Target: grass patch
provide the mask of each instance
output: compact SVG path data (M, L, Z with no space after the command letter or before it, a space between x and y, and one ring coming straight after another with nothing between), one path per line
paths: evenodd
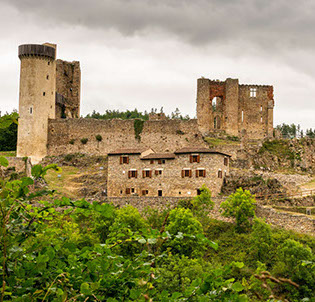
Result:
M71 183L73 183L69 180L71 179L73 175L77 174L79 171L79 169L75 167L69 166L64 166L61 173L58 172L50 169L45 177L45 179L47 182L49 189L58 191L58 193L62 193L61 194L71 198L76 198L75 187L71 187ZM59 174L62 177L58 177Z
M291 161L298 157L298 154L295 154L290 148L288 144L288 142L281 140L275 140L271 141L265 141L259 151L260 154L263 154L264 152L268 152L280 158L283 158L291 160Z
M224 139L209 137L205 137L204 140L211 146L229 145L239 145L239 142L234 140Z
M0 151L0 156L9 157L16 157L16 151Z

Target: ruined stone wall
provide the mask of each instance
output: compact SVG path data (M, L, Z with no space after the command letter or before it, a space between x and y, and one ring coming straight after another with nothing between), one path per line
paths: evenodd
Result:
M192 197L197 195L197 191L204 184L209 188L214 196L218 194L221 190L224 176L229 174L229 166L224 164L224 160L225 156L220 154L200 153L200 162L190 163L190 154L176 154L175 159L165 159L165 163L159 163L158 160L144 160L140 159L140 155L129 155L129 164L120 164L120 155L110 155L108 158L108 180L107 184L108 192L108 196L131 196L126 193L126 188L134 190L134 195L143 195L142 190L148 190L147 196L158 196L158 190L162 191L163 196L186 197ZM182 169L190 169L191 173L191 177L182 177ZM199 169L203 169L206 173L205 177L197 177L196 172ZM137 178L133 177L129 178L128 172L132 170L137 171ZM151 172L151 177L144 177L143 172L147 170ZM218 170L222 170L222 178L218 177ZM163 174L157 174L154 172L161 170Z
M239 85L238 79L227 79L223 82L219 81L212 81L208 79L202 78L197 81L197 109L198 127L202 134L206 136L210 133L214 133L220 131L224 131L229 135L243 137L251 139L261 139L273 136L273 109L274 105L273 94L273 86L249 85ZM251 89L255 89L255 93L251 95ZM215 99L217 105L214 108L213 103Z
M148 207L159 210L163 210L169 207L172 208L176 207L179 201L182 200L188 200L191 198L177 197L158 197L138 196L131 196L127 197L109 197L104 201L108 203L112 203L116 206L123 207L129 205L130 205L136 208L140 211L144 210Z
M119 148L153 148L155 152L172 152L183 147L190 146L207 147L198 129L197 120L189 120L185 121L179 120L147 121L143 122L143 129L140 134L141 140L136 139L135 132L134 120L122 120L118 119L108 120L86 119L81 118L79 119L61 119L49 120L48 139L48 155L58 155L79 152L95 155L100 154L106 154ZM99 142L96 140L96 135L101 135L103 140ZM87 138L88 142L85 144L80 143L82 138Z
M76 118L80 117L80 90L81 78L80 63L77 61L69 62L58 59L56 62L56 92L63 96L62 101L57 102L56 107L56 118L66 117L71 118Z
M273 114L271 114L270 110L273 110L273 86L246 85L240 85L239 94L239 98L238 127L240 131L245 130L248 137L251 138L258 138L260 139L272 136L272 130L274 129L269 129L271 124L272 128L273 121L270 123L269 119L273 118ZM256 97L250 97L250 89L255 87L256 91Z
M278 226L285 229L290 230L296 231L302 233L306 233L314 235L315 231L315 221L314 217L309 217L305 215L299 214L295 214L283 212L276 211L275 209L258 205L257 204L256 211L256 216L265 218L267 223Z

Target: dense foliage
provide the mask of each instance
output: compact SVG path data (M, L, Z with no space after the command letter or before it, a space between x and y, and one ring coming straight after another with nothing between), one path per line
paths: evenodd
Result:
M102 114L93 110L93 112L92 113L87 115L86 118L104 119L106 119L104 120L117 118L122 119L137 119L148 120L149 118L149 112L145 111L141 112L136 109L132 110L121 111L117 110L107 110ZM186 120L191 118L187 115L183 116L178 108L176 108L175 111L170 114L171 115L166 115L166 118L171 119L177 119ZM158 111L156 108L152 108L150 112L153 113L158 113ZM159 113L163 113L163 106L159 111Z
M55 200L51 197L53 193L40 186L48 169L59 169L55 164L44 167L34 166L32 170L33 178L26 177L12 181L2 179L0 189L0 278L1 286L0 293L1 301L177 301L278 301L286 299L293 301L314 301L315 276L314 263L315 238L272 229L261 220L255 218L252 226L248 226L246 233L237 233L235 225L210 219L206 214L213 205L209 190L203 188L201 197L196 198L189 202L181 202L177 208L160 211L148 208L143 214L131 206L116 208L109 204L89 203L84 200L73 201L65 197ZM6 166L8 161L1 157L0 165Z
M278 125L277 124L276 129L280 131L284 139L285 138L289 139L296 138L302 138L304 137L315 138L315 130L312 130L312 128L308 129L305 130L305 132L302 130L299 124L298 125L292 124L288 124L282 123L284 124Z
M0 151L9 151L16 150L17 140L17 125L18 113L14 112L10 114L7 113L4 115L0 117Z

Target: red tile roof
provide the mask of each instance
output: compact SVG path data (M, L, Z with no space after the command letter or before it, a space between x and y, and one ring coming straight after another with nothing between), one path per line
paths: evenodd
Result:
M173 159L175 158L175 154L173 153L153 153L149 154L141 158L141 159L145 160L150 159Z

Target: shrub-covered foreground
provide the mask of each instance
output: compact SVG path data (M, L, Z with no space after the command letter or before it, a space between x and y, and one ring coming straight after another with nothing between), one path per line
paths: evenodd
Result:
M159 212L149 208L142 215L134 208L130 206L118 209L108 204L89 203L84 200L73 201L66 198L48 202L51 192L44 190L37 190L32 178L25 178L17 180L1 182L0 203L1 234L0 260L1 286L0 293L1 301L241 301L315 301L315 277L314 260L315 238L273 229L261 220L255 219L252 225L241 233L234 225L213 220L207 217L207 208L212 206L209 192L204 188L204 194L191 202L183 202L176 208ZM44 176L48 169L58 169L54 164L44 168L35 165L33 172L35 180ZM6 161L2 159L0 163L6 166Z

